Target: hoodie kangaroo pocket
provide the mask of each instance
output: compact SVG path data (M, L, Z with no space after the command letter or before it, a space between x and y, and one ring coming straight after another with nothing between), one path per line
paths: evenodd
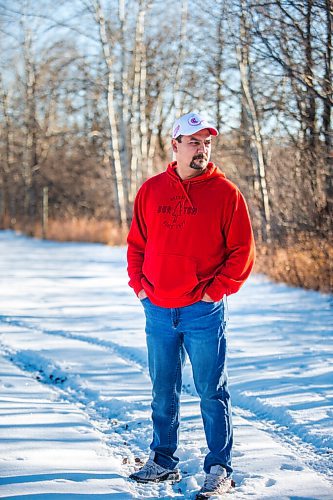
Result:
M143 267L143 272L148 280L153 286L155 292L162 298L177 298L191 292L199 282L196 273L196 261L186 256L171 254L152 255L148 262L145 260Z

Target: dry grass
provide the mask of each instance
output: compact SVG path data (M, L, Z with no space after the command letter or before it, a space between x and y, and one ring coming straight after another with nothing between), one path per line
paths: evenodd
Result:
M111 245L122 245L126 243L127 231L120 228L114 222L106 220L99 220L87 218L68 218L61 220L49 219L45 239L60 241L76 241L101 243ZM40 223L36 223L32 225L28 223L20 222L10 226L12 229L21 231L25 234L38 238L42 238L42 227Z
M257 260L255 270L264 273L272 278L276 281L298 286L323 292L333 292L333 244L327 240L316 237L309 238L309 236L300 234L297 242L288 242L283 247L276 245L271 248L262 246L258 248Z
M324 292L333 292L333 244L327 240L299 233L296 241L290 239L283 246L276 243L269 247L260 244L257 249L257 257L255 271L264 273L276 281ZM51 240L62 241L73 241L96 242L111 245L122 245L126 243L127 231L120 229L113 221L82 218L69 218L62 220L49 220L46 238ZM6 221L3 227L22 231L24 233L38 238L42 238L42 229L40 224L31 225L22 221L19 223Z
M81 218L79 219L70 219L62 221L54 220L50 220L48 224L47 239L52 239L60 241L75 241L96 242L111 245L118 245L125 244L126 242L127 231L123 231L113 222L105 220L101 221L90 219Z

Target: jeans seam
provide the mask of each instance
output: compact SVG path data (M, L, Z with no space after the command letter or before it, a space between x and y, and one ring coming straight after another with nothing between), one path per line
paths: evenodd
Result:
M175 390L174 391L173 396L171 404L171 422L168 435L168 446L170 450L171 444L171 437L173 426L174 428L175 419L176 413L175 415L176 390ZM176 385L180 369L180 362L181 364L180 357L181 343L179 340L179 354L176 371L175 376L175 388L176 389Z

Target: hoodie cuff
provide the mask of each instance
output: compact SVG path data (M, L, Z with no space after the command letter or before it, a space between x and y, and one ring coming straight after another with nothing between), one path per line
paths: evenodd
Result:
M205 290L205 291L214 302L217 302L221 300L222 299L224 295L228 295L227 290L222 288L214 283L213 281Z
M133 281L131 280L129 283L129 285L134 291L137 296L142 289L143 291L143 287L141 281L142 280L137 280Z

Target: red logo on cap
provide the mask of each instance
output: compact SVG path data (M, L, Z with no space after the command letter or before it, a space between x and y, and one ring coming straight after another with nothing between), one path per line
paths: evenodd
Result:
M188 120L189 125L194 126L200 125L203 121L204 120L199 120L194 116Z

